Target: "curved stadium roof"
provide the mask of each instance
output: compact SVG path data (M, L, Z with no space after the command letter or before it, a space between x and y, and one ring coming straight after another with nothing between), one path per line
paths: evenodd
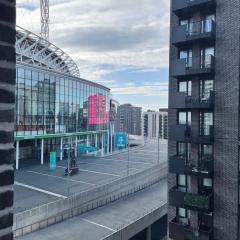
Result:
M21 27L17 26L16 39L16 58L17 62L29 64L40 67L44 67L44 68L53 70L57 72L71 75L76 77L80 77L79 69L74 61L63 51L59 48L48 41L33 33Z

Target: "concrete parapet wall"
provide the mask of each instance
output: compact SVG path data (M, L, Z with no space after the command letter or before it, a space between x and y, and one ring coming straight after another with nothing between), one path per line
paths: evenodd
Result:
M141 190L154 184L167 176L167 162L150 168L127 177L121 178L107 184L73 195L66 199L63 199L50 203L19 213L15 214L14 219L14 232L16 237L21 236L57 223L67 219L84 213L88 211L105 205L112 202L120 199Z
M162 217L167 214L167 203L163 203L159 202L159 206L155 208L150 210L146 213L143 215L138 217L138 219L135 219L127 225L123 226L115 232L101 238L100 240L127 240L131 238L151 225Z

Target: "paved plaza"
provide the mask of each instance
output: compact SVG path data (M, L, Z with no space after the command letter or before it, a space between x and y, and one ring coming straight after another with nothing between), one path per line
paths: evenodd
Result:
M42 165L32 165L26 166L15 172L15 184L14 188L15 194L14 209L15 213L19 212L66 197L72 194L86 191L99 186L127 176L142 171L162 162L167 161L167 141L160 141L160 146L159 159L158 156L158 150L157 141L150 141L144 146L132 148L129 153L127 151L103 157L87 156L82 156L77 159L80 171L77 175L69 177L65 176L64 172L68 162L65 160L57 162L57 167L56 171L52 172L49 169L49 163Z

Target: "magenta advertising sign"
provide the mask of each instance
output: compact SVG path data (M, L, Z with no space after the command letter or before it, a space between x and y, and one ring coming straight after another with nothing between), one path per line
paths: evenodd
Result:
M107 103L106 96L100 94L96 94L89 97L88 100L89 105L88 106L88 124L91 125L101 125L105 124L109 122L109 114L107 111Z

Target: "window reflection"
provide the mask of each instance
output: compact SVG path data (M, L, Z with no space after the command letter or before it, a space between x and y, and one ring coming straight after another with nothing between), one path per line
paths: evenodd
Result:
M63 77L59 75L48 72L48 73L39 72L17 66L16 107L16 135L21 136L64 133L103 130L107 129L109 118L109 92L98 86L92 85L92 83L71 77Z

